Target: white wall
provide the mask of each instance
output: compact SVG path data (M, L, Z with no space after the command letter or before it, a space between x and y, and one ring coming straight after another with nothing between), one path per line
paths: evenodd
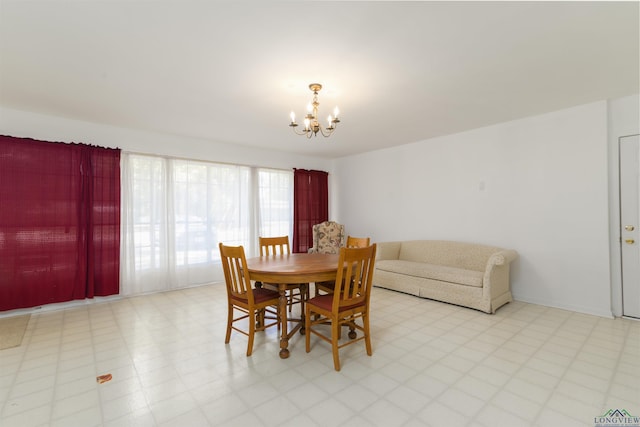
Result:
M330 171L330 217L344 223L351 235L369 235L375 241L428 238L479 242L516 249L521 254L512 271L513 296L519 300L610 317L613 293L613 313L620 298L619 271L615 271L617 234L615 221L617 197L617 136L639 132L638 99L636 95L609 102L600 102L399 147L344 158L334 161L234 146L203 140L131 130L19 111L0 107L0 134L54 141L81 142L130 151L285 169L296 167Z
M609 148L609 207L610 231L611 285L612 312L614 316L622 316L622 285L621 268L620 223L619 148L619 137L640 134L640 99L639 95L635 95L609 101L609 132L608 136Z
M177 157L282 169L303 168L308 169L329 170L331 162L326 159L295 155L287 153L238 146L199 139L127 129L21 111L0 107L0 134L51 141L84 143L107 147L118 147L125 151L163 155Z
M484 243L514 249L521 255L512 268L512 292L517 300L611 317L608 204L607 101L602 101L568 109L394 148L343 158L336 161L334 173L337 219L345 224L347 234L372 236L373 241L413 239L443 239Z

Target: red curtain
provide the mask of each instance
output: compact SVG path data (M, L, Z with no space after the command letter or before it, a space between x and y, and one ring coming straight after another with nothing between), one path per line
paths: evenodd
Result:
M4 136L0 136L0 310L31 307L44 304L117 294L119 290L120 224L120 150L103 148L80 144L55 143Z
M298 169L294 169L294 224L292 252L297 253L305 253L313 244L312 226L328 220L328 173L321 171Z

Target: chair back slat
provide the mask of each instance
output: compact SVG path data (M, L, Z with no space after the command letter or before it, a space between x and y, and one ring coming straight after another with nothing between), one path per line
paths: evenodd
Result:
M288 236L280 236L278 237L259 237L260 256L281 255L290 254L289 240Z
M246 300L253 304L253 293L251 290L251 286L245 254L243 246L226 246L221 243L219 245L225 280L229 297L233 297Z
M355 248L344 247L340 249L340 254L334 294L332 310L336 312L352 306L358 306L369 303L369 298L371 290L376 249L376 244L361 248ZM344 269L339 267L344 265Z

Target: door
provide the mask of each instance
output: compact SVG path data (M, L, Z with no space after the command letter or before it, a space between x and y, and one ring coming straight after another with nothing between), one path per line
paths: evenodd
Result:
M620 138L620 202L621 228L620 232L621 240L623 311L624 316L640 318L640 189L640 135L636 135Z

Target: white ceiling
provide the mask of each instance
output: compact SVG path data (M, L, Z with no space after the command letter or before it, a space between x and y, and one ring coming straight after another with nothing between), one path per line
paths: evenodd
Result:
M119 126L331 158L408 143L595 101L639 93L639 2L527 2L273 1L43 0L0 0L0 104L5 107ZM320 95L320 117L330 115L335 105L340 106L342 122L333 137L307 140L293 134L287 125L292 108L300 119L312 95L307 86L314 81L324 85Z

